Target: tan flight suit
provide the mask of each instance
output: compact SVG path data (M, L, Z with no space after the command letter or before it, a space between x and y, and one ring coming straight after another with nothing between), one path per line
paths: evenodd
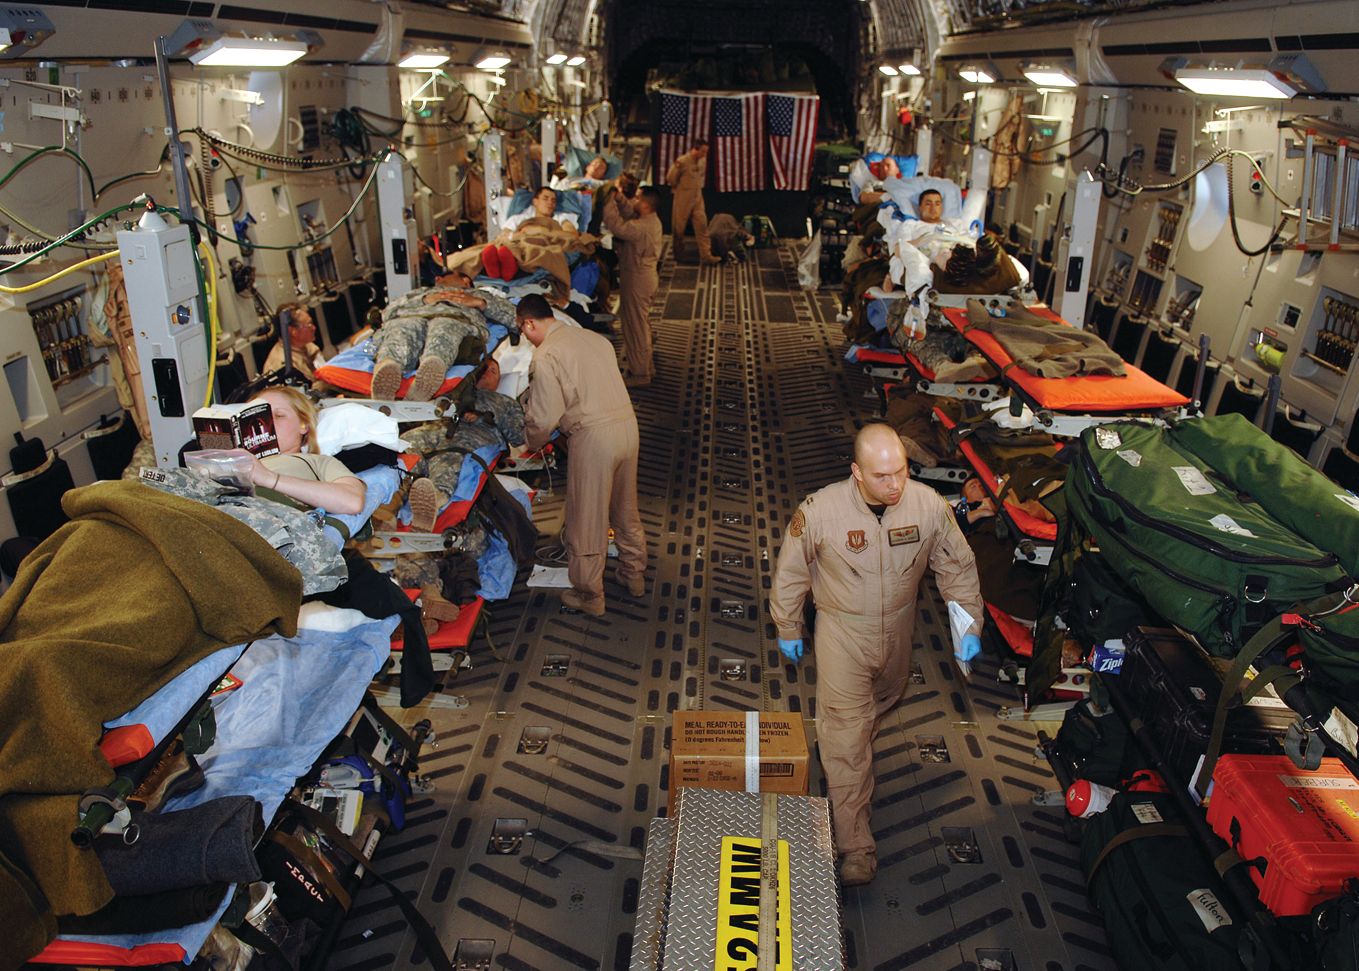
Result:
M673 188L672 227L672 258L678 259L682 251L684 233L691 219L701 260L711 260L712 256L703 192L708 161L707 157L696 159L691 152L686 152L675 160L666 176L666 182Z
M918 588L927 568L933 570L944 601L957 601L977 622L970 632L980 634L983 607L973 555L945 501L929 487L908 481L897 505L887 508L881 521L868 507L853 477L812 493L799 507L790 523L777 562L769 607L780 639L803 638L803 606L809 591L816 606L818 741L831 803L838 852L876 851L869 820L873 788L872 743L879 719L894 707L904 694L909 681Z
M644 576L647 558L646 542L637 503L638 427L631 401L618 368L612 344L600 334L563 324L550 333L534 351L524 405L526 437L529 449L542 448L556 428L569 438L566 519L567 573L573 587L588 597L602 596L609 527L613 527L619 555L619 580Z
M604 225L621 244L617 247L620 276L620 314L626 362L630 376L648 380L654 377L651 328L649 316L651 300L659 285L657 266L662 246L663 233L659 217L654 214L640 215L617 192L606 201L603 219Z

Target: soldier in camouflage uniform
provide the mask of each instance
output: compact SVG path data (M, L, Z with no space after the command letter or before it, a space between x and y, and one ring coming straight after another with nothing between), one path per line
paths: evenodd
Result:
M498 364L491 358L477 383L475 395L458 421L441 420L424 424L403 434L403 438L423 456L411 472L418 477L412 485L409 500L412 512L412 528L422 531L430 530L442 509L456 490L465 455L490 445L519 445L525 442L524 413L519 401L495 391L500 375Z
M408 400L430 400L438 391L451 364L477 364L485 354L489 337L488 320L516 331L513 305L503 296L490 290L470 290L470 279L464 274L441 276L434 287L414 290L390 304L383 314L384 324L369 344L375 363L371 396L376 399L394 399L405 372L415 369L415 379L406 396Z
M249 526L268 542L303 575L303 595L327 592L335 589L348 580L348 572L339 548L324 536L319 515L315 510L308 512L260 496L244 493L238 488L220 483L187 469L142 468L139 474L142 482L152 487L212 506Z

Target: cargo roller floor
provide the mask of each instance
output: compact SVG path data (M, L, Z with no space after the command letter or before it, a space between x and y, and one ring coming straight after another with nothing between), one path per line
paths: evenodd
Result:
M847 475L853 431L877 409L866 378L845 362L834 297L796 289L797 244L786 243L741 266L664 266L654 308L657 381L634 392L643 445L638 488L652 555L645 597L633 599L607 574L608 614L597 619L561 610L556 593L517 586L510 600L488 607L490 640L476 638L471 667L449 683L440 702L400 714L405 722L430 717L442 742L422 763L436 789L410 806L406 830L383 841L376 863L418 902L460 968L557 969L628 968L648 821L666 808L669 713L676 707L780 710L800 713L815 738L815 656L794 668L780 662L768 619L767 592L783 528L803 494ZM1076 848L1063 840L1060 808L1035 808L1031 797L1057 784L1035 753L1035 727L998 716L1018 698L987 662L964 684L949 657L941 602L931 586L920 606L917 684L884 723L876 745L875 825L882 868L874 884L845 893L847 966L858 969L1068 971L1113 969L1100 922L1086 901ZM327 966L351 971L428 966L385 890L368 888L358 898ZM556 533L561 524L564 469L535 480L545 494L535 514L541 532ZM466 708L447 706L454 694L466 699Z

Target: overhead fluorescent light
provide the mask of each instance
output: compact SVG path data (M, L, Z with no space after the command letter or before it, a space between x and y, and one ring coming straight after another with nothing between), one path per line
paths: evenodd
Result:
M960 77L966 82L980 85L991 84L995 82L998 75L992 73L985 67L972 65L961 68L958 73Z
M897 68L890 65L883 64L878 66L879 72L885 76L891 77L895 77L899 75Z
M906 76L920 76L922 71L912 63L903 63L896 68L900 74Z
M1036 65L1022 69L1025 77L1034 84L1041 87L1050 87L1069 88L1078 86L1078 80L1064 69L1045 65Z
M412 51L399 62L399 67L405 69L431 69L440 67L449 61L450 54L436 51Z
M976 96L976 91L968 91L963 93L962 98L963 102L969 102L975 100Z
M569 58L566 62L566 66L571 67L578 67L582 65L586 62L586 57L582 55L578 54Z
M268 38L252 38L223 36L189 55L191 62L197 66L204 67L230 66L235 67L281 67L296 61L307 53L308 47L303 42Z
M484 70L499 70L510 64L512 60L511 56L503 51L492 51L482 53L480 57L475 63L475 67Z
M560 52L558 52L553 54L546 59L546 63L550 65L560 65L567 61L567 55Z
M1280 99L1293 98L1297 93L1297 89L1270 71L1264 68L1200 68L1182 67L1174 71L1175 81L1197 94L1215 96Z
M25 9L0 8L0 38L4 39L0 47L0 58L15 58L27 56L32 50L56 32L52 22L40 9L29 8Z

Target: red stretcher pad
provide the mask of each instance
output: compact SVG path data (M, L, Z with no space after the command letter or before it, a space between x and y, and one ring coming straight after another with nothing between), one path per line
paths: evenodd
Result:
M106 967L143 967L167 964L184 964L186 957L184 949L179 944L147 944L129 948L87 942L59 940L53 941L39 954L28 959L30 963Z
M894 350L871 348L861 348L855 353L859 364L878 364L898 367L905 366L906 362L905 357L900 351Z
M967 310L959 308L944 308L941 312L945 318L962 332L1003 375L1003 379L1023 393L1040 408L1058 412L1099 413L1160 410L1188 405L1189 399L1156 380L1131 364L1127 364L1125 376L1100 375L1063 378L1041 378L1013 365L1014 359L992 335L980 329L968 329ZM1061 317L1046 307L1034 306L1025 308L1038 316L1065 323Z
M486 483L487 473L483 471L471 498L452 501L440 514L435 521L432 532L441 532L459 525L465 521ZM408 453L402 453L399 459L409 473L421 456ZM500 460L500 455L488 465L493 474ZM408 531L409 527L402 526L398 531Z
M1051 542L1057 539L1057 524L1039 519L1021 508L1008 502L1004 502L1006 514L1013 524L1029 538ZM989 493L994 497L999 494L1000 486L997 478L970 441L965 438L958 446L972 467L983 480ZM935 418L947 429L952 430L956 425L945 412L937 408L933 410Z
M1024 657L1032 657L1033 649L1033 631L1030 627L989 603L984 603L985 608L1009 647L1018 655Z
M428 638L430 649L435 650L465 649L470 642L477 622L485 602L483 598L478 597L474 600L461 606L459 616L453 621L441 622L437 631ZM401 651L404 647L404 639L393 639L391 646L393 651ZM420 595L421 591L409 588L404 591L413 603Z

